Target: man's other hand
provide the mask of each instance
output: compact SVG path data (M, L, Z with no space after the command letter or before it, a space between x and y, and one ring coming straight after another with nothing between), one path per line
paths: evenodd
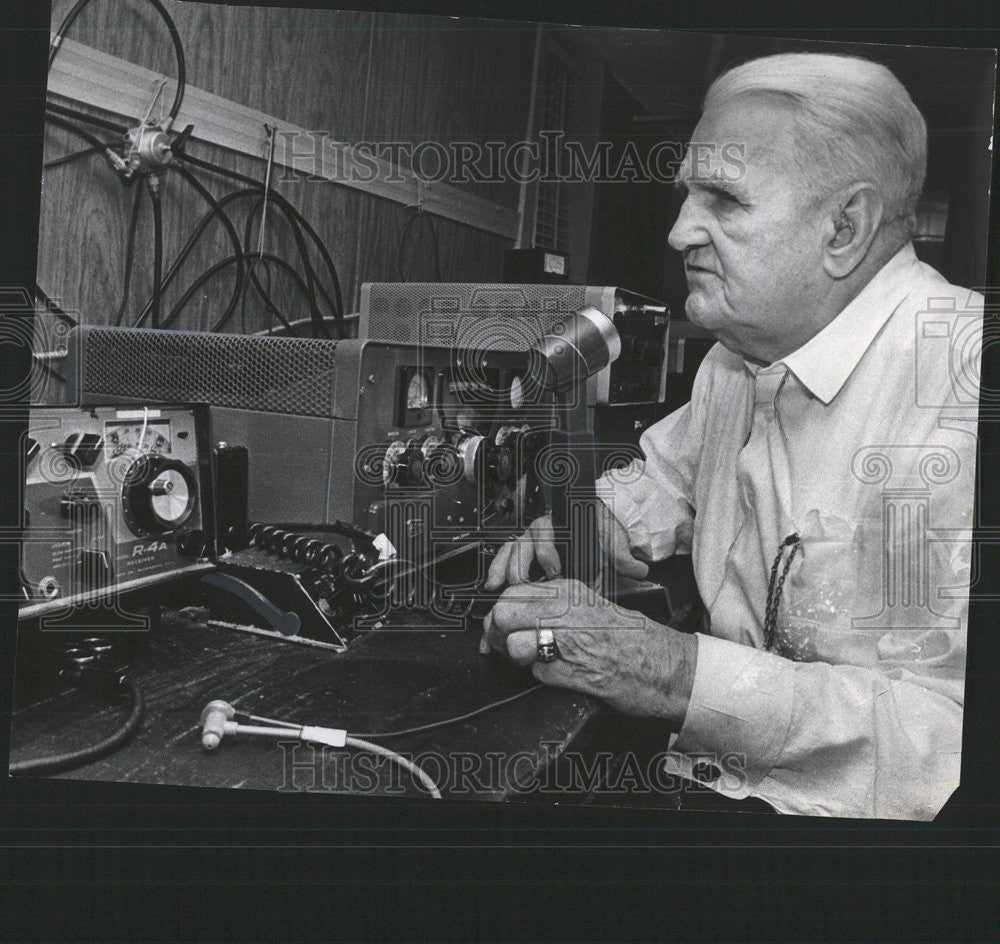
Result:
M536 560L548 580L561 575L561 564L554 540L554 533L551 515L545 515L534 520L523 535L504 544L491 563L485 585L485 590L497 590L506 583L512 586L528 583L530 567ZM627 533L607 507L602 505L598 517L601 544L605 559L605 567L610 566L619 574L635 579L644 579L649 571L647 565L632 555Z

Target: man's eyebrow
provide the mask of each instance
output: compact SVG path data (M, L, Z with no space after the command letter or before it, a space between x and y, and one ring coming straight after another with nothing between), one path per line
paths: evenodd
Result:
M738 183L714 176L696 177L686 174L678 174L674 182L675 189L683 193L692 188L719 192L719 191L738 196L742 194L743 190Z

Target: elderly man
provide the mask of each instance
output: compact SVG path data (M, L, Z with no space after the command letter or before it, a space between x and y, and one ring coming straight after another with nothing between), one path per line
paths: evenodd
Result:
M758 59L728 71L713 83L678 179L686 197L668 241L684 255L689 291L687 315L719 339L700 368L690 403L649 429L640 441L646 460L600 479L605 555L621 575L643 577L650 562L690 552L706 615L703 633L683 634L620 609L581 585L561 578L548 518L537 520L521 540L503 546L489 570L488 588L510 583L485 622L484 645L532 667L538 680L595 695L626 713L670 720L678 729L665 749L668 768L734 798L759 797L782 813L932 819L959 781L982 298L949 283L916 258L909 236L925 172L926 124L902 85L881 65L851 57L795 53ZM535 558L552 580L528 584L528 566Z

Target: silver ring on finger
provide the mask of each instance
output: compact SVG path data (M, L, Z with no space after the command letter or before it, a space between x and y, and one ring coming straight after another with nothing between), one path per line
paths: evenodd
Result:
M550 663L559 658L559 650L555 638L553 629L538 629L536 642L537 660L542 663Z

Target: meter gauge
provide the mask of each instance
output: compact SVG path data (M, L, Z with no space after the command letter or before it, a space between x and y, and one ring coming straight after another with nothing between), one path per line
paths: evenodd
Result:
M435 375L433 370L411 367L401 367L399 378L396 423L404 427L428 426L433 420L434 386Z
M123 455L169 455L172 451L169 420L144 422L138 421L107 423L105 429L105 442L110 458L116 458Z
M406 410L425 410L431 404L431 390L427 375L418 371L409 378L406 394Z

